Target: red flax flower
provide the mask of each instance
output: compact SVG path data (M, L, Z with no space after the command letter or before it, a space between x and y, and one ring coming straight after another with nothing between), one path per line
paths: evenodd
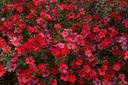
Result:
M51 53L56 57L60 59L63 58L61 56L60 49L58 48L52 48L52 49Z
M79 57L75 59L77 60L75 62L77 66L78 64L78 66L82 64L83 62L83 58Z
M69 75L68 77L68 81L71 83L75 83L76 81L76 76L74 75Z
M58 85L57 80L56 78L53 78L50 83L50 85Z
M38 69L37 73L40 74L44 71L46 70L47 66L43 63L42 63L38 65L37 68Z
M35 61L33 57L32 56L28 56L30 57L26 58L26 64L28 64L32 65Z
M125 27L128 28L128 22L127 20L124 24Z
M102 44L105 48L109 47L110 43L111 43L111 39L110 38L106 38L101 42Z
M0 66L0 77L2 77L6 72L4 69L3 65L1 63Z
M50 65L49 69L53 75L57 75L58 73L58 69L51 66Z
M19 54L20 55L25 53L25 48L22 46L21 46L17 48L17 54Z
M60 48L62 49L60 50L62 55L67 55L69 53L69 49L65 47L64 48Z
M46 69L46 70L42 72L42 77L46 78L46 77L50 76L50 71Z
M124 53L124 56L127 60L128 58L128 50Z
M61 62L57 65L59 65L59 71L63 73L66 73L68 68L68 66L65 62Z
M54 28L58 30L62 27L59 23L55 23L57 24L54 24Z
M65 72L67 73L61 73L60 77L63 81L67 81L68 80L69 72Z
M118 64L114 64L113 69L113 70L118 71L122 68L121 67L120 64L116 63Z
M97 19L96 20L100 18L100 15L96 13L96 15L95 13L93 17L95 18L93 19Z
M88 73L92 70L91 69L90 65L85 64L83 67L84 71L87 73Z

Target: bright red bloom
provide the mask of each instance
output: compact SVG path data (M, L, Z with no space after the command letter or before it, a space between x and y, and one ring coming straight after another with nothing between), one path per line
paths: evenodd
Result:
M111 39L109 38L105 38L101 43L106 49L107 46L108 48L111 42Z
M128 22L127 20L124 24L125 27L128 28Z
M79 70L78 73L80 77L81 78L85 77L86 74L84 70Z
M82 85L84 85L85 81L84 82L84 78L83 78L79 80L79 84Z
M67 55L69 53L69 49L65 47L64 48L60 48L62 49L60 50L62 55Z
M89 74L92 79L97 79L98 78L97 71L93 69L92 68Z
M51 50L52 54L56 57L59 57L61 54L59 48L52 48L52 52Z
M95 13L93 17L95 18L93 19L99 19L100 17L100 15L96 13L96 15Z
M1 63L0 66L0 77L2 77L6 72L4 69L3 65Z
M38 74L40 74L44 71L46 70L47 66L43 63L42 63L37 66L38 72Z
M26 64L30 64L30 65L34 63L35 61L33 57L32 56L28 56L30 57L26 58Z
M111 77L109 74L106 74L103 76L105 78L103 79L109 81Z
M116 63L118 64L114 64L113 69L113 70L118 71L122 68L121 67L120 64Z
M65 62L61 62L57 65L59 65L59 71L65 73L67 72L68 66Z
M58 23L56 23L55 25L54 23L54 28L58 30L63 27Z
M33 1L35 6L40 6L42 2L43 1L37 0L31 0Z
M31 2L27 2L26 6L28 7L26 8L31 8L32 7L32 3Z
M84 8L80 8L79 11L81 15L84 14L85 14Z
M4 48L6 45L6 41L5 43L4 39L1 38L0 41L0 48Z
M50 83L50 85L58 85L57 80L56 78L53 78Z
M77 57L75 63L76 61L76 65L78 65L78 66L82 64L83 62L83 58L78 57L78 59Z
M42 72L42 77L44 77L45 78L49 76L50 74L49 70L46 70Z
M89 73L91 71L91 67L88 65L84 65L83 68L86 73Z
M23 7L18 4L16 6L16 10L20 12L22 12L24 10Z
M125 74L124 73L120 73L118 77L119 78L122 80L125 80L126 78Z
M93 56L92 55L92 54L91 50L87 49L84 51L86 56L89 57Z
M42 17L46 18L47 20L51 20L52 19L51 15L45 12L41 12L40 15Z
M58 73L58 69L52 67L48 69L51 70L52 74L57 75Z
M76 82L76 78L75 75L69 75L68 77L68 81L72 83L75 83Z
M85 0L87 3L92 4L93 1L91 0Z
M40 18L36 20L37 23L41 25L44 23L44 19L42 18Z
M124 56L127 60L128 58L128 50L124 53Z
M65 73L61 73L60 77L63 81L67 81L68 79L69 73L67 72Z
M17 50L17 54L20 54L18 55L23 54L25 53L25 49L22 45L21 47L18 47Z

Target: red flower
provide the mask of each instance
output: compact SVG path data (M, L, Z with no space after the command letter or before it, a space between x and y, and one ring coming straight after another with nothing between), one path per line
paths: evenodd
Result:
M106 80L109 81L111 77L109 74L105 74L103 77L105 81Z
M80 8L82 9L79 9L79 11L81 15L84 14L85 14L84 8Z
M31 0L33 1L35 6L40 6L42 2L43 1L37 0Z
M111 39L110 38L106 38L101 42L102 44L106 49L107 46L108 48L111 42Z
M29 2L26 3L27 8L31 8L32 6L33 5Z
M71 83L75 83L76 82L76 78L75 75L69 75L68 77L68 81Z
M47 41L44 39L40 40L39 39L39 43L42 45L40 46L46 46L47 45Z
M52 19L51 15L45 12L41 12L40 15L42 17L46 18L47 20L51 20Z
M22 12L23 11L23 7L18 4L16 6L16 10L19 10L17 11Z
M42 18L40 18L36 20L37 23L41 25L44 23L44 19Z
M42 83L43 82L38 82L37 85L47 85Z
M75 62L76 62L76 66L77 64L78 66L82 64L83 62L83 58L78 57Z
M33 50L35 51L40 50L40 44L38 42L34 42L32 46Z
M106 70L105 72L103 69L99 68L98 71L99 75L102 75L100 76L105 75Z
M118 71L121 69L121 68L120 64L114 64L113 69L113 70Z
M84 71L87 73L89 73L91 71L91 67L90 66L86 64L86 65L83 66Z
M61 28L62 28L60 24L59 23L55 23L57 24L54 24L54 28L58 30Z
M110 15L113 17L115 17L117 15L116 12L112 11L111 13L110 11Z
M28 19L32 19L32 15L30 14L28 14L28 16L27 14L25 18Z
M92 55L92 54L91 50L87 49L84 51L86 56L89 57L93 56Z
M93 19L99 19L100 17L100 15L96 13L96 15L95 13L93 17L95 18Z
M32 56L28 56L30 57L26 58L26 64L28 64L32 65L35 61L33 57Z
M124 56L127 60L128 58L128 49L125 53L124 51Z
M82 85L84 85L85 81L83 77L82 79L79 80L79 84Z
M69 53L69 49L65 47L64 48L60 48L62 49L60 50L62 55L67 55Z
M118 77L119 79L124 80L126 79L126 77L124 73L120 73Z
M25 53L25 49L22 45L21 47L18 47L17 50L17 54L20 54L18 55L23 54Z
M0 66L0 77L2 77L6 72L4 69L3 65L1 63Z
M127 20L124 24L125 27L128 28L128 22Z
M44 78L49 76L50 74L49 70L46 70L42 72L42 77L44 77Z
M0 41L0 48L4 48L6 45L6 41L5 43L4 39L1 38Z
M89 74L92 79L97 79L98 78L97 71L93 69L92 68Z
M60 56L60 52L59 48L52 48L52 53L54 56L59 57Z
M51 70L52 74L57 75L58 73L58 69L52 67L48 69Z
M85 77L86 74L84 70L79 70L78 73L80 77L81 78Z
M44 71L45 71L47 67L43 62L41 65L40 63L37 67L38 71L38 74L40 74Z
M50 85L58 85L57 80L56 78L53 78L50 83Z
M60 77L63 81L67 81L68 79L69 73L67 71L66 73L62 73L61 72Z
M66 63L65 62L61 62L57 65L59 65L59 71L65 73L67 72L68 67Z
M122 16L120 15L116 15L115 18L116 20L121 21L122 20Z

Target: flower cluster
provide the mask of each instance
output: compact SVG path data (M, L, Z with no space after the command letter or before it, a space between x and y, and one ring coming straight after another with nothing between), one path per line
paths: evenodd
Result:
M127 85L128 83L128 47L128 0L9 0L6 2L2 0L4 4L0 8L0 70L0 84L3 85Z

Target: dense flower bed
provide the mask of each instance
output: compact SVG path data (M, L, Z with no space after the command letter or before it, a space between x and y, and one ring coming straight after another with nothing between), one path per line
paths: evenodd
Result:
M127 85L128 83L128 21L128 0L1 0L0 5L0 84L3 85Z

